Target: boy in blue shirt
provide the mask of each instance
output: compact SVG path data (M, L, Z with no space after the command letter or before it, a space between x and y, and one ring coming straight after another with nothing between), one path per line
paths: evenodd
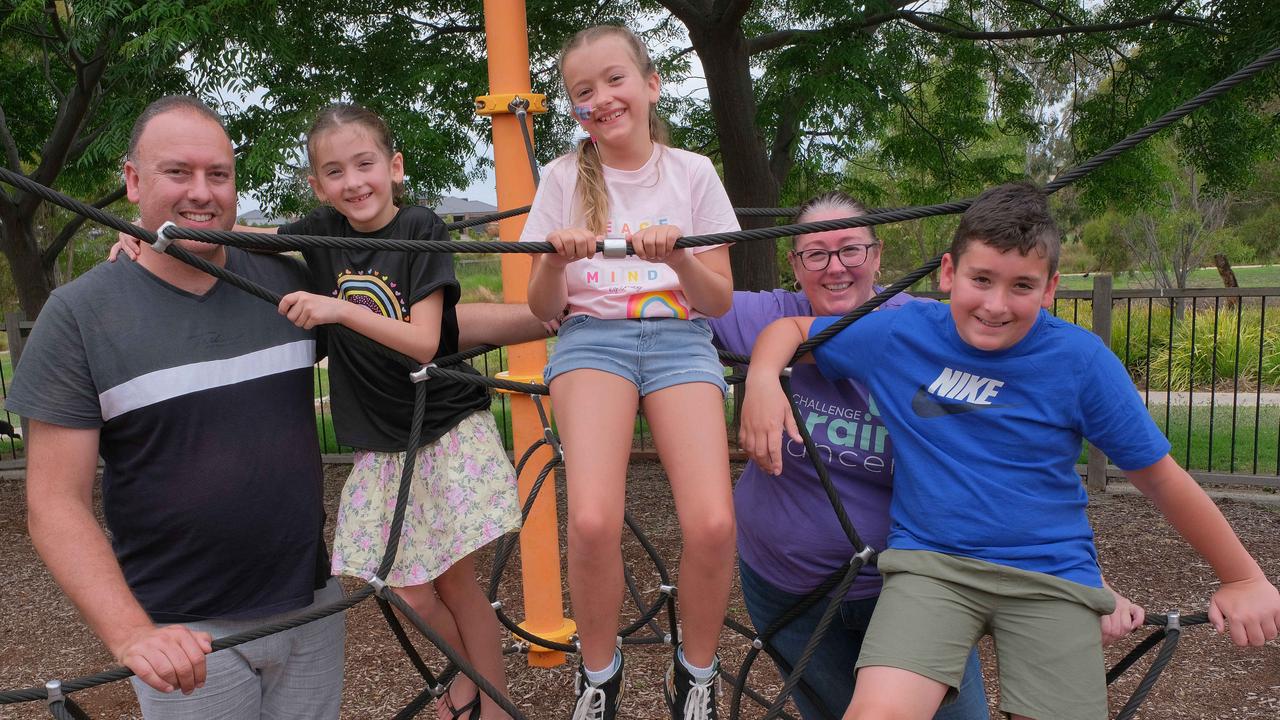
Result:
M1113 596L1104 589L1086 511L1087 495L1075 469L1083 437L1100 447L1214 569L1222 584L1210 602L1209 621L1238 645L1260 645L1278 635L1280 596L1201 488L1168 454L1169 445L1144 408L1123 366L1095 335L1048 314L1058 282L1059 236L1041 190L1021 182L989 189L965 212L940 269L940 287L951 294L950 304L912 303L897 312L869 314L815 350L814 357L827 378L855 378L877 397L898 457L888 545L878 562L886 583L860 656L858 684L845 718L927 718L959 686L965 658L981 635L990 633L996 642L1001 682L1001 709L1015 717L1098 720L1108 713L1098 617L1113 611ZM767 471L781 471L781 432L800 439L778 377L801 342L837 318L785 318L761 333L752 356L740 433L740 445Z

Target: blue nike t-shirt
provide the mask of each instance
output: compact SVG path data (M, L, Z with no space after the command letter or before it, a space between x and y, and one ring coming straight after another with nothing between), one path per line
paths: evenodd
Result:
M1168 453L1170 446L1142 404L1125 369L1096 335L1041 311L1028 335L1008 349L992 352L976 349L959 338L947 304L911 303L892 313L873 313L857 321L814 351L820 369L829 379L852 378L866 385L878 402L895 446L896 464L888 546L895 549L936 551L1043 573L1093 587L1102 586L1097 556L1085 510L1088 498L1075 466L1085 437L1125 471L1149 467ZM815 335L839 318L816 319L810 332Z

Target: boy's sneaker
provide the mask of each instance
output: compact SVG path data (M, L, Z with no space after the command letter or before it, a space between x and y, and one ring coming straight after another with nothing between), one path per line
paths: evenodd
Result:
M615 720L623 691L623 677L622 662L620 658L618 671L608 679L597 685L590 682L587 677L585 669L580 663L575 677L575 688L577 699L571 720Z
M706 680L698 681L678 658L674 658L667 672L664 687L664 697L671 716L672 720L717 720L717 698L719 686L719 659L717 655L712 665L713 675Z

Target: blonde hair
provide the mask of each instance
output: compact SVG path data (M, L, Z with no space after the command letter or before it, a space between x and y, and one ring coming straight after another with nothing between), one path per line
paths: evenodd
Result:
M396 155L392 135L385 121L377 114L363 106L346 103L334 103L321 110L307 133L306 148L311 175L315 175L316 140L321 134L335 130L345 125L352 124L362 127L389 159ZM401 208L405 203L405 188L403 182L392 181L392 196L393 204Z
M597 234L604 234L608 223L609 204L599 149L592 138L586 138L579 142L576 150L578 174L577 197L582 207L588 229ZM558 62L562 77L564 61L570 53L591 43L610 36L622 39L630 49L636 66L646 78L657 71L646 47L634 33L626 27L615 25L598 25L580 31L568 40L560 52ZM658 116L656 104L650 105L648 121L651 141L665 146L670 143L668 125Z

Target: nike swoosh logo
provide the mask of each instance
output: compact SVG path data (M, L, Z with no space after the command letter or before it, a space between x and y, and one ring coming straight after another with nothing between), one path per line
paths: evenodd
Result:
M975 411L1011 406L1002 404L976 405L962 402L956 403L942 403L936 397L929 393L925 387L921 386L912 399L911 406L916 415L922 418L931 418L949 415L957 415Z

